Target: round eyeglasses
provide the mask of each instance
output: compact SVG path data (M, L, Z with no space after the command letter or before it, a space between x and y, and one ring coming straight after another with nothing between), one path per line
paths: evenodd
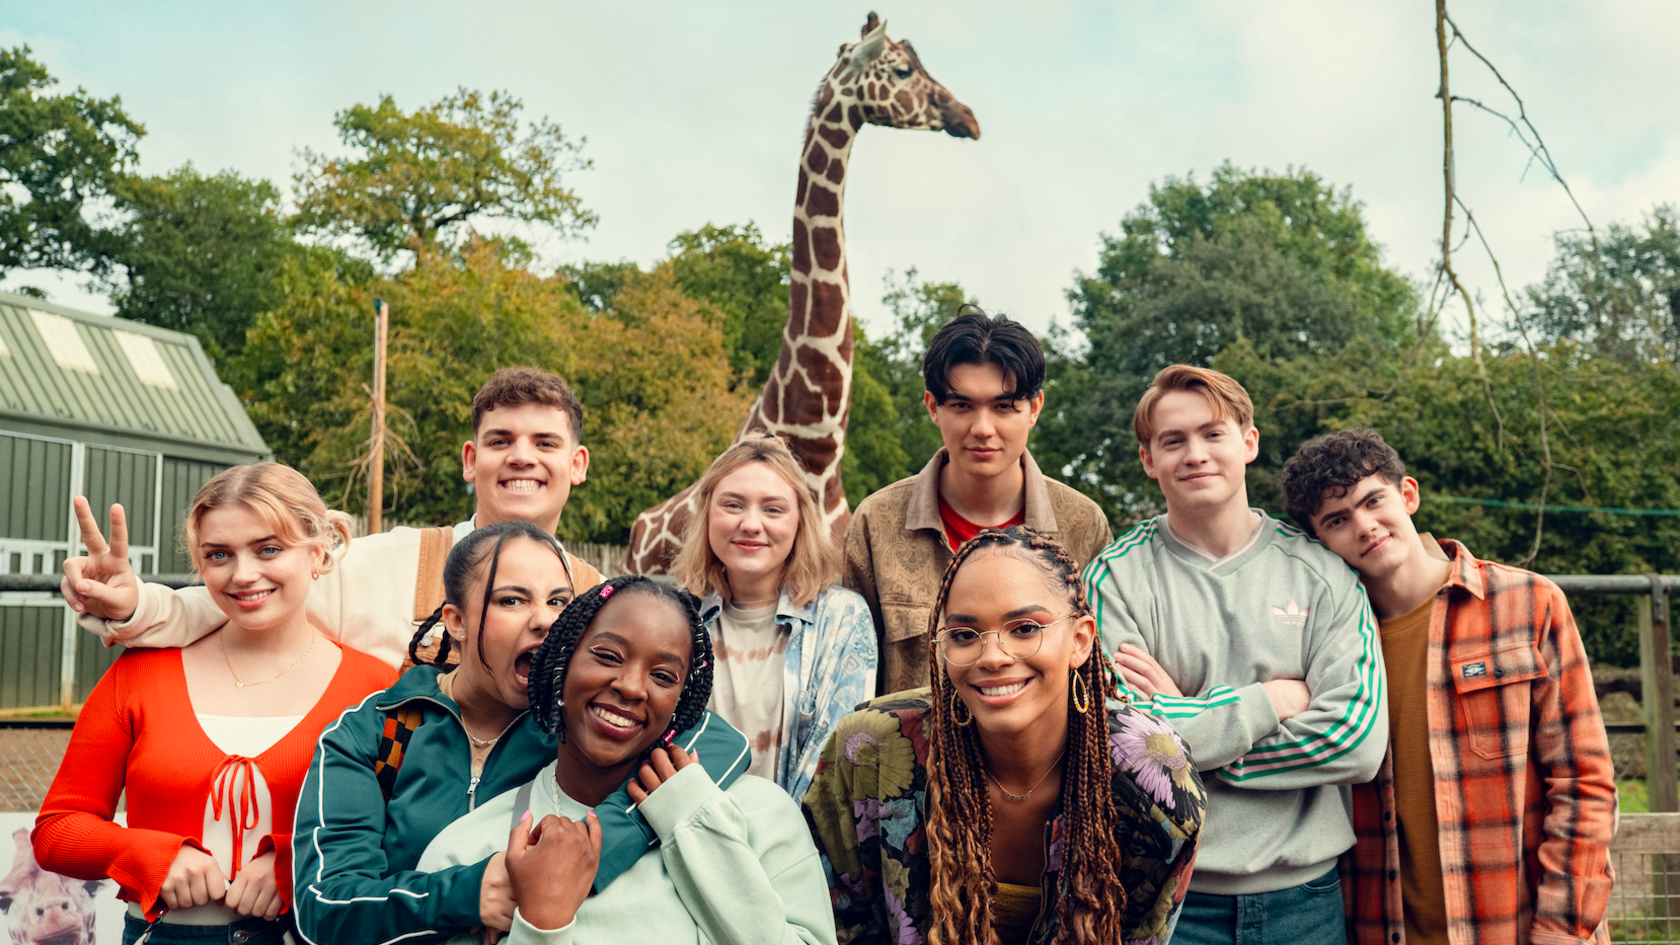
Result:
M962 667L972 666L981 659L985 651L987 634L993 636L1002 652L1011 658L1026 659L1036 655L1042 645L1046 629L1076 616L1077 611L1046 623L1041 623L1031 618L1018 619L1005 624L1000 629L983 631L964 627L949 627L938 634L935 639L940 657L949 664Z

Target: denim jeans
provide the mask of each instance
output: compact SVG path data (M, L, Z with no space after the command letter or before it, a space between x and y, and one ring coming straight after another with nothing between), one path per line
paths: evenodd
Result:
M1297 886L1272 892L1232 896L1187 892L1170 945L1346 945L1346 929L1338 871L1332 870L1325 875Z
M174 924L165 922L149 923L132 915L125 915L122 945L133 945L151 925L151 934L145 945L283 945L285 935L292 927L290 913L272 921L259 918L242 919L231 924L206 926Z

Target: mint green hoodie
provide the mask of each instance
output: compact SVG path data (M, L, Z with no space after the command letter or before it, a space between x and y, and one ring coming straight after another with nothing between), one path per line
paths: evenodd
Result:
M1137 646L1157 660L1185 697L1131 697L1174 726L1190 748L1207 788L1207 810L1191 890L1227 896L1274 891L1302 884L1335 868L1338 856L1354 845L1348 785L1373 779L1387 747L1387 706L1376 622L1356 573L1344 561L1293 526L1257 511L1257 529L1243 547L1219 560L1181 540L1168 526L1166 515L1143 522L1094 558L1083 575L1105 650L1113 655L1124 642ZM1304 680L1312 696L1306 712L1280 722L1262 683L1275 679Z
M803 816L796 803L770 780L741 775L726 792L715 784L700 765L692 765L659 786L638 808L660 840L616 880L586 900L571 924L559 930L539 930L516 912L508 945L630 945L693 941L834 944L836 935L827 882ZM526 790L506 791L443 829L421 855L417 870L436 871L482 860L504 848L511 826L524 811L515 811L516 798L526 796L534 823L551 813L581 821L589 808L556 789L555 763L548 764ZM452 939L449 945L479 945L482 937L471 935Z

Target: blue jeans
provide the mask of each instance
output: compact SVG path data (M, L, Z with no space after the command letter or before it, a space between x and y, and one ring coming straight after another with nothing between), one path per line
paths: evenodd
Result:
M1232 896L1214 895L1190 891L1186 895L1170 945L1346 945L1346 929L1338 872L1334 869L1320 877L1297 886L1272 892Z
M153 930L145 945L283 945L285 933L293 927L290 913L272 921L259 918L242 919L229 925L204 926L182 925L163 922L149 923L132 915L125 915L122 945L132 945L144 934L149 924Z

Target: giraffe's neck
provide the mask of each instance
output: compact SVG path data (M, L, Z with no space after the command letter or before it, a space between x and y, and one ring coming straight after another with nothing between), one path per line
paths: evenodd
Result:
M832 525L847 511L840 473L849 410L853 344L843 221L846 168L856 131L863 124L856 98L842 93L832 74L819 94L809 121L800 163L793 222L790 309L779 358L741 433L772 432L782 436L807 470L807 480L820 497L825 525Z

